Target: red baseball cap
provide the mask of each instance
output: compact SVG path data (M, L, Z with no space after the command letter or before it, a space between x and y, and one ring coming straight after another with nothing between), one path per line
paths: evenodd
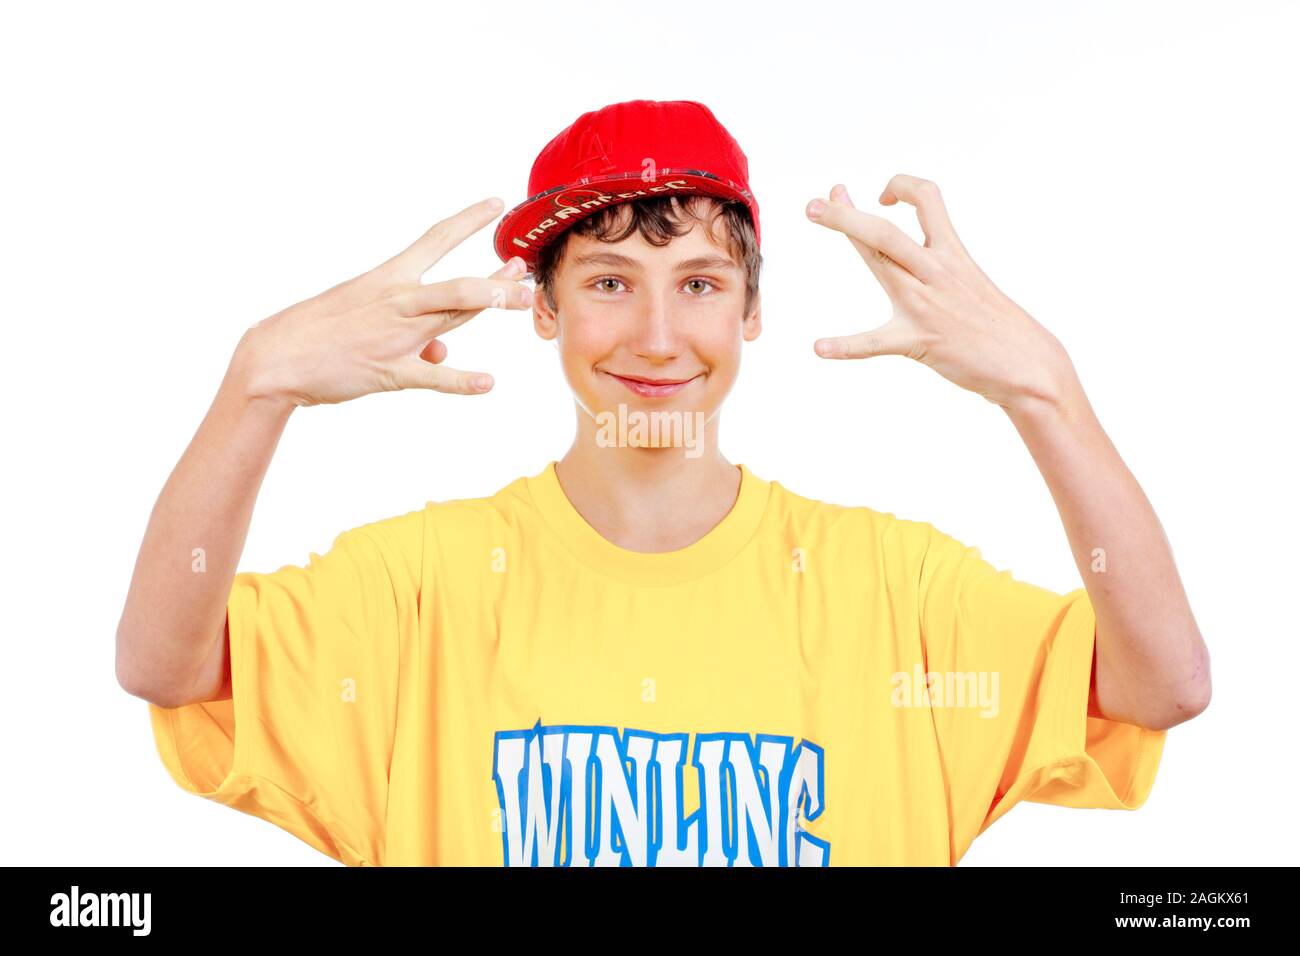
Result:
M757 241L759 237L759 207L748 185L748 160L738 144L704 104L692 101L635 100L613 104L584 114L547 144L533 163L528 185L529 198L506 213L495 230L494 249L504 262L517 255L533 270L541 250L578 221L611 205L654 196L696 194L744 202L751 215Z

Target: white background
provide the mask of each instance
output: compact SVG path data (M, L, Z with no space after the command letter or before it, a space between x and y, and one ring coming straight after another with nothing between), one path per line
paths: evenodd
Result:
M1295 859L1296 469L1297 5L1280 3L826 4L804 1L764 9L748 4L54 4L5 7L0 33L3 104L4 509L3 810L5 864L337 864L272 825L180 791L158 761L144 704L114 682L114 634L149 509L212 399L238 337L252 323L387 259L444 216L488 195L521 202L536 151L580 113L629 98L705 101L745 148L762 213L764 333L746 348L741 377L722 416L723 453L802 495L929 520L1021 578L1064 592L1080 584L1053 501L1018 436L1001 410L902 356L834 364L812 354L815 337L873 328L888 318L888 300L847 240L805 220L805 202L843 180L857 200L921 235L910 207L877 208L874 197L896 171L936 180L968 249L993 280L1065 342L1106 430L1158 510L1213 660L1214 700L1203 716L1170 731L1152 796L1137 813L1022 804L978 839L961 864L1287 864ZM490 311L448 337L450 365L493 372L497 385L486 397L397 392L294 413L259 498L241 569L271 570L326 548L339 531L442 499L484 495L564 454L573 434L573 407L552 346L535 337L525 313ZM426 281L495 270L488 226L426 275Z

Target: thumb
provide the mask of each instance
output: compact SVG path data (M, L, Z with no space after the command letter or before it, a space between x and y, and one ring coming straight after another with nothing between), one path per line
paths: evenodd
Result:
M856 359L888 354L907 355L913 343L911 334L904 325L895 319L891 320L875 329L851 335L818 339L814 344L815 353L824 358L839 359Z

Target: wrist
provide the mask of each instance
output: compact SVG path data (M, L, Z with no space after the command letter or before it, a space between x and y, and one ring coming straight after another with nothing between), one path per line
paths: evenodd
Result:
M1067 352L1056 337L1048 335L1045 342L1038 347L1026 350L1021 372L1022 378L1009 390L1009 398L999 403L1012 419L1040 417L1047 415L1073 415L1087 403L1077 372Z
M234 352L223 383L223 390L230 392L239 402L287 416L297 405L290 393L277 382L257 328L253 326L248 329L241 338Z
M1059 376L1046 387L1020 392L1003 406L1004 411L1022 433L1028 428L1039 428L1056 425L1075 427L1093 417L1093 412L1081 383L1071 370L1071 374Z

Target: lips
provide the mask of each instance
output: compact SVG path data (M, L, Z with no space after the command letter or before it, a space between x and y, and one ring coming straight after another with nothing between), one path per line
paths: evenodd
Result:
M667 397L678 393L693 381L697 376L687 379L651 379L622 376L607 372L605 373L620 382L631 391L639 396L648 398Z

